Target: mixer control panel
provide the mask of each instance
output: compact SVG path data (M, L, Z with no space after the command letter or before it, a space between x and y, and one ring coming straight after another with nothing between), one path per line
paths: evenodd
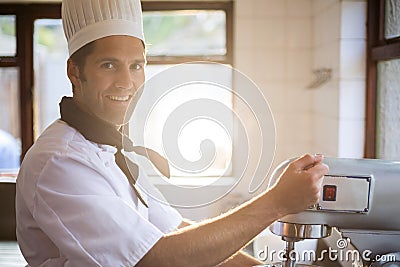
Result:
M370 203L372 176L357 176L335 175L326 175L323 179L322 190L318 204L309 208L312 210L325 210L341 212L362 213L366 213L369 211Z

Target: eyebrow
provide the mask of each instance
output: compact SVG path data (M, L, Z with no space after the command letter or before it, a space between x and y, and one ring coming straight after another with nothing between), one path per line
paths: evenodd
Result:
M95 61L95 63L106 62L104 61L112 62L116 62L120 61L119 59L112 57L106 57L104 58L100 58ZM148 61L144 58L142 59L136 59L132 61L135 63L145 63Z

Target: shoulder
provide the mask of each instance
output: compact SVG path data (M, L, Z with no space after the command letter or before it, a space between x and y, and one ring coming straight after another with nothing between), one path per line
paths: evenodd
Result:
M83 163L87 163L89 164L98 158L97 154L100 149L98 145L87 140L76 130L61 120L57 120L46 129L36 141L26 154L22 163L19 176L23 176L28 173L30 178L38 177L46 165L65 159L76 159Z
M99 149L97 145L87 140L76 130L61 120L57 120L46 129L40 136L28 152L24 160L36 160L40 159L45 160L52 156L73 155L83 156L88 155L92 151L94 152Z
M25 199L33 199L38 183L46 183L48 187L63 188L76 188L79 182L83 187L81 177L85 177L85 184L91 184L91 179L104 174L104 165L99 156L100 149L98 145L87 140L76 130L64 122L59 120L51 125L45 130L26 154L20 168L17 180L17 187L19 191L23 193Z

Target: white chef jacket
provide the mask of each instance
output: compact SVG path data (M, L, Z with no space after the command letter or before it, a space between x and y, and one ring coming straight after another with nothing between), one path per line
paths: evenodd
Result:
M59 119L51 125L38 139L26 155L21 167L17 180L16 207L18 243L25 258L31 266L113 266L134 266L153 246L163 235L177 228L183 220L180 214L170 206L161 203L152 197L144 195L150 208L147 208L138 200L127 179L115 162L114 155L117 151L115 147L97 144L87 140L77 131ZM146 176L139 167L140 172L137 185L147 182ZM151 194L160 194L153 186Z

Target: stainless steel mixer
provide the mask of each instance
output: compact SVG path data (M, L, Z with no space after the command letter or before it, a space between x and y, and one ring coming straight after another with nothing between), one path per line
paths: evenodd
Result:
M271 232L282 237L286 244L286 260L278 264L288 267L296 266L296 260L294 256L295 242L306 239L319 239L318 245L313 264L323 266L382 266L389 267L400 266L400 162L368 159L355 159L325 158L324 161L330 168L329 174L323 178L322 192L318 204L300 213L286 216L277 221L270 226ZM276 168L269 182L269 186L273 185L285 168L293 160L288 160ZM330 259L332 252L336 252L334 257Z

